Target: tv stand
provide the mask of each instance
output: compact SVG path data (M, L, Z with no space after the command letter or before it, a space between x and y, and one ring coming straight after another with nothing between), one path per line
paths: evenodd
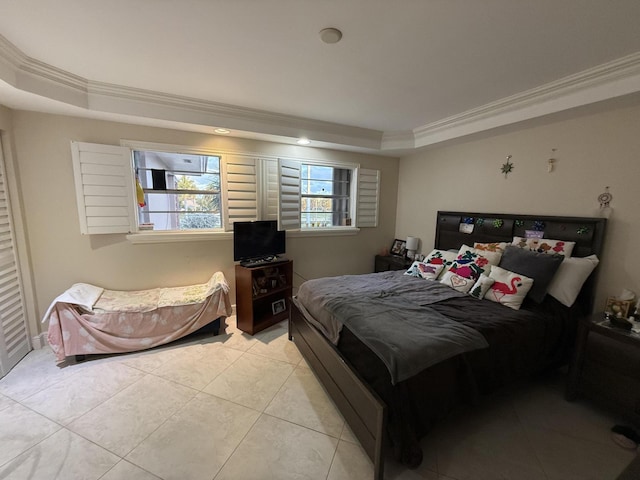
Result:
M241 264L235 266L236 307L237 328L252 335L272 325L288 318L291 307L291 302L293 279L293 269L291 260L280 258L274 261L262 263L254 266L248 266Z
M249 267L247 268L262 266L277 263L285 262L287 259L283 257L279 257L275 255L270 255L268 256L250 259L245 260L240 262L240 265L244 267Z

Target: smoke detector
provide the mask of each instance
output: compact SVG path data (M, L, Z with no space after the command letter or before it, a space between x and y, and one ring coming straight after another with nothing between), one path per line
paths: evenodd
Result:
M342 37L342 32L335 28L325 28L319 32L321 40L325 43L330 44L338 43Z

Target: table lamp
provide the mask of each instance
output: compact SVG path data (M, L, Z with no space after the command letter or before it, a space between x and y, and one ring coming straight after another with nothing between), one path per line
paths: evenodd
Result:
M419 240L417 237L408 236L406 240L407 257L414 260L416 252L418 248Z

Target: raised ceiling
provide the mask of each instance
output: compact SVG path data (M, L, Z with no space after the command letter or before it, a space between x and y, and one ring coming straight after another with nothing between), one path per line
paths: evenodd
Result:
M210 132L216 127L228 127L234 135L290 142L303 135L315 145L386 153L412 149L530 119L640 92L640 1L546 0L403 0L178 0L100 0L0 0L0 103L12 108L53 112ZM335 26L344 34L339 44L324 44L319 37L320 29Z

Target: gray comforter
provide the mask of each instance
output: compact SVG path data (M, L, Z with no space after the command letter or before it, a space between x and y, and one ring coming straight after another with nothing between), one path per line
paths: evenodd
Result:
M407 276L398 271L365 275L324 278L305 282L300 288L297 299L320 324L324 332L338 332L344 324L385 363L394 384L410 377L424 369L458 354L488 346L484 337L476 330L449 319L429 307L433 303L464 295L438 282ZM337 333L329 339L337 343Z

